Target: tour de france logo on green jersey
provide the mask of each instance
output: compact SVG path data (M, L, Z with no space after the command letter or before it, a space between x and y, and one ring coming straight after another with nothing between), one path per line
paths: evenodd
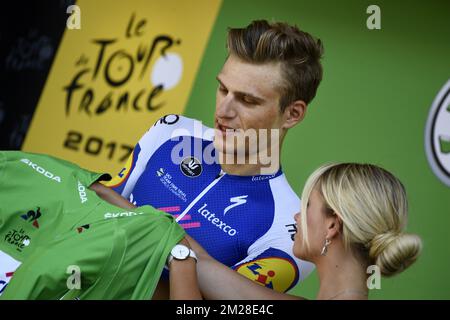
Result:
M7 243L16 247L17 251L22 252L22 251L25 247L29 246L31 242L31 238L27 235L24 229L20 228L16 229L14 229L9 231L5 236L5 240Z
M16 228L9 231L4 238L4 241L13 246L16 247L17 251L22 252L24 248L30 245L31 241L31 237L28 235L26 230L22 228ZM39 229L40 226L38 220L42 215L39 207L35 210L30 210L26 213L20 214L20 218L31 224L35 229Z
M429 113L426 125L425 134L425 149L428 161L434 174L445 184L450 187L450 78L437 95L434 100Z

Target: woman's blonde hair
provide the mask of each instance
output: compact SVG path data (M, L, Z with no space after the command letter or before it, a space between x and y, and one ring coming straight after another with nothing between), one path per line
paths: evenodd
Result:
M416 235L404 233L407 222L407 213L408 207L405 189L401 182L389 172L377 166L369 164L345 163L333 163L322 166L312 173L305 185L302 195L301 219L304 244L309 248L306 220L308 199L314 187L321 193L328 208L342 220L342 237L346 249L355 248L363 249L369 258L369 264L376 264L383 275L390 276L402 271L412 264L420 255L422 244L420 237Z

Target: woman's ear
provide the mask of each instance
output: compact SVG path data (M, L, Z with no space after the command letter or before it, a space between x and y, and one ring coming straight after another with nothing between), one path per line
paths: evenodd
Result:
M298 100L287 106L284 112L284 118L285 118L283 126L284 129L288 129L293 127L298 123L302 121L306 114L307 108L307 106L305 102L301 100Z
M327 218L327 234L326 238L330 240L331 240L336 237L341 233L342 227L342 221L337 214L333 214L333 215Z

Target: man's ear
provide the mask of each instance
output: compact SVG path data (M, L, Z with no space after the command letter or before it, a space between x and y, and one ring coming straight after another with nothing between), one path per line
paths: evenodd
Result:
M296 100L288 106L286 108L284 111L284 122L283 127L284 129L288 129L293 127L298 123L302 121L306 114L307 108L307 106L305 102L301 100Z
M330 240L331 240L339 235L342 229L342 222L340 218L339 218L337 214L334 214L334 215L328 218L327 219L327 234L326 238Z

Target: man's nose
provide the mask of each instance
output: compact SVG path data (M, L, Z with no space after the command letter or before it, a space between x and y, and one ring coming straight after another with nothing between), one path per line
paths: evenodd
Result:
M228 118L232 118L236 116L235 103L233 97L231 93L228 93L226 96L221 99L217 105L217 108L216 113L218 117Z

